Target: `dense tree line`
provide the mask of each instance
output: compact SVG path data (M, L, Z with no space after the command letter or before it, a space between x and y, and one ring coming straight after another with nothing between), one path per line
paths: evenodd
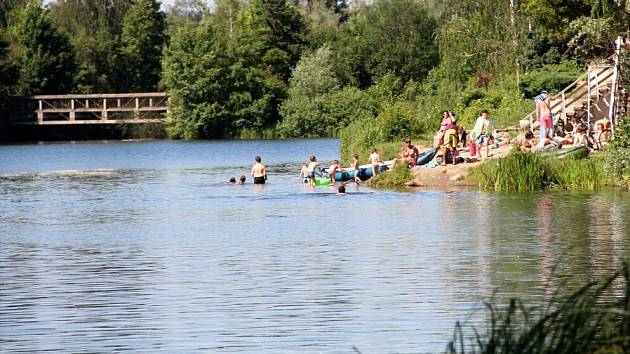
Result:
M341 135L348 150L409 134L417 135L433 128L440 109L456 109L465 123L473 119L481 107L490 108L505 121L517 119L531 104L525 100L542 87L558 88L574 78L583 65L609 55L614 37L630 28L630 0L375 0L370 2L337 0L215 0L211 9L204 0L178 0L166 9L157 0L57 0L45 4L38 0L7 0L0 3L0 111L10 94L128 92L167 90L170 98L169 133L174 137L189 138L274 135L288 137L307 137Z

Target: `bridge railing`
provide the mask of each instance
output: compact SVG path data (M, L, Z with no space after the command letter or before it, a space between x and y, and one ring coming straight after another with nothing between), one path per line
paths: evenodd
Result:
M12 97L9 119L9 124L24 125L50 125L73 124L106 124L129 123L144 123L161 122L168 110L167 94L163 92L155 92L151 93L103 94L44 95Z

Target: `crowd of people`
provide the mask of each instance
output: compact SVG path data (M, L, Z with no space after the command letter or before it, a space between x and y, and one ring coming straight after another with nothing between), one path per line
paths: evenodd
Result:
M449 163L455 164L459 161L469 161L484 160L491 157L490 147L498 144L498 138L488 110L484 109L476 120L473 128L469 133L458 124L456 115L451 111L442 111L440 128L433 137L433 147L436 151L434 166L438 164L445 165ZM527 132L511 142L523 151L530 152L544 150L563 145L586 146L591 147L598 144L594 141L610 129L610 121L604 117L594 123L594 134L589 134L585 125L581 124L574 128L554 117L551 105L552 98L547 91L543 91L535 98L535 113L539 131L538 138L534 135L532 127L528 126ZM302 181L313 186L318 185L318 178L325 180L327 184L336 184L337 172L353 172L350 179L357 183L380 173L383 162L377 148L373 148L367 160L368 165L361 167L358 154L353 154L351 165L347 167L342 167L339 160L334 160L329 167L323 169L315 155L311 155L307 163L302 164L299 176ZM401 164L411 167L415 166L420 156L418 148L413 145L410 138L406 137L398 155L387 164L388 169L392 169ZM267 171L260 156L256 156L251 171L254 184L265 184L267 177ZM235 177L230 178L229 184L246 184L246 178L243 174L237 182ZM464 158L459 156L460 152L468 150L470 157ZM345 193L343 184L338 192Z
M605 117L596 120L592 126L592 131L588 130L588 124L580 122L575 127L573 124L562 119L559 114L553 114L552 111L551 101L553 97L543 90L535 99L535 114L536 120L533 127L529 127L528 131L523 135L519 137L520 143L520 150L528 152L555 149L564 145L585 146L591 149L600 149L607 139L606 134L610 134L611 124L610 120ZM539 131L538 138L532 132L537 124Z

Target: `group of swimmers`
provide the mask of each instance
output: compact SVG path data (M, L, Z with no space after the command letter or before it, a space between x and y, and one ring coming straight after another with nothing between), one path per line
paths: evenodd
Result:
M255 163L252 167L251 171L251 175L253 178L253 184L265 184L267 177L267 173L266 166L262 164L262 160L261 156L255 156ZM237 184L241 185L246 183L246 177L243 175L241 175L238 182L237 182L235 177L231 177L229 180L229 184Z
M359 167L359 154L353 154L353 159L351 165L347 168L341 167L339 160L334 160L332 164L328 167L325 174L322 170L320 165L315 155L311 155L309 158L309 162L302 165L299 176L304 183L309 183L314 186L315 184L316 177L324 177L327 175L333 185L336 181L336 173L340 171L355 170L356 172L353 179L356 183L361 183L364 171ZM369 161L372 171L372 177L378 174L382 161L377 148L374 148L369 157Z

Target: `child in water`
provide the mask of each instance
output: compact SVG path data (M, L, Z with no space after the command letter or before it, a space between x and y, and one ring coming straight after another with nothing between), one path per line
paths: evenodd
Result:
M332 183L335 183L335 175L337 170L342 170L338 160L334 160L333 164L329 167L328 173Z
M353 157L352 166L355 170L354 180L356 183L360 183L361 181L360 177L361 171L360 167L359 166L359 158L358 154L354 154Z
M303 163L299 176L303 183L307 183L309 180L308 171L308 167L306 163Z
M375 176L378 174L380 159L377 148L374 148L371 155L370 154L369 160L372 166L372 170L373 174L371 175Z
M232 184L236 184L236 179L235 177L231 177L229 180L229 183Z
M238 184L242 185L245 184L246 180L246 176L242 175L241 174Z

